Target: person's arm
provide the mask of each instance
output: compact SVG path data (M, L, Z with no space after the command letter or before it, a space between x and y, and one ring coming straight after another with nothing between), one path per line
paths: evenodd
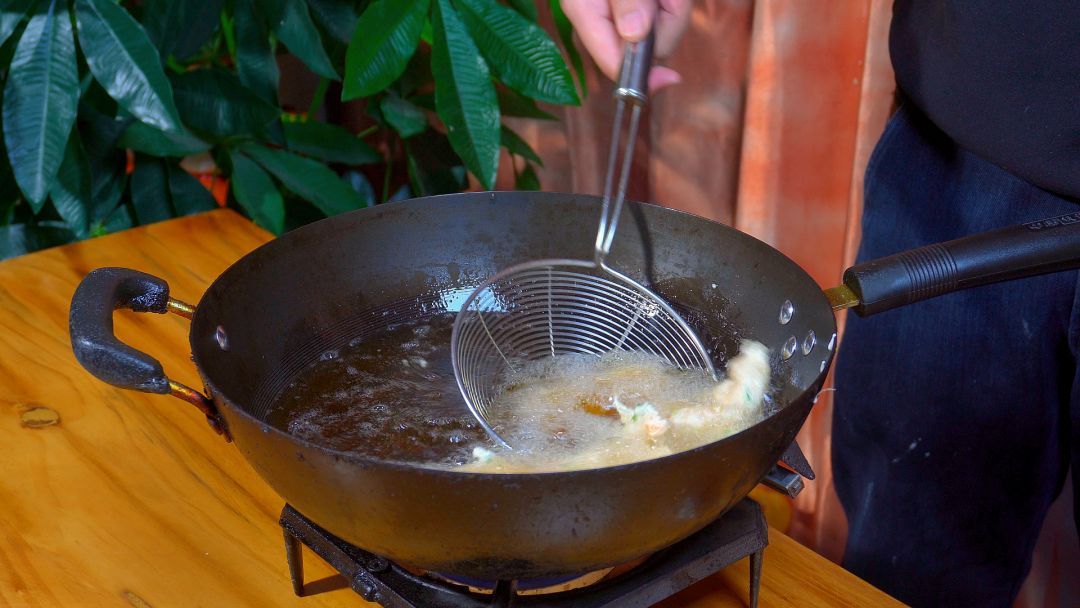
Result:
M692 0L562 0L563 10L574 26L582 42L599 67L609 78L616 79L623 54L625 42L635 42L644 38L655 19L656 23L656 57L664 57L672 51L688 25L692 6ZM682 79L677 72L662 66L654 66L650 72L649 89L655 91L678 82Z

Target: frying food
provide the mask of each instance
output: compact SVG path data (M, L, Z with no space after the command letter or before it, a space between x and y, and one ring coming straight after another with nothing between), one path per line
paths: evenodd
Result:
M760 421L765 416L764 403L770 377L768 350L759 342L743 341L739 354L728 363L725 377L718 383L696 371L675 369L658 357L637 352L613 351L599 358L588 355L563 355L525 364L505 383L500 404L492 419L498 431L515 449L497 450L485 445L473 447L473 460L457 468L470 471L510 473L585 469L623 464L662 456L728 437Z

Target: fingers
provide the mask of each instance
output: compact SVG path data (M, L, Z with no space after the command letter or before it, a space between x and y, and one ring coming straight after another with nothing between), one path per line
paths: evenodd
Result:
M660 10L657 15L656 36L656 56L662 58L669 56L674 50L688 27L693 8L691 0L660 0Z
M663 57L669 54L687 27L692 6L691 0L562 0L563 10L572 23L582 43L603 73L613 80L617 80L626 42L641 40L647 33L656 18L657 40L656 57ZM650 91L654 92L682 81L678 73L666 67L656 66L650 71L649 84Z
M623 52L623 41L615 29L609 0L564 0L562 4L565 13L572 23L582 43L603 73L612 79L616 79Z
M626 41L635 42L639 41L647 35L659 9L657 0L611 0L611 10L616 28L620 36Z

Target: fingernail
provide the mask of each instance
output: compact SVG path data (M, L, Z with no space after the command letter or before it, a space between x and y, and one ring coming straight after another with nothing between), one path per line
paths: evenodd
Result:
M637 38L644 34L644 26L645 28L644 15L639 11L633 11L620 16L618 19L617 25L620 35L625 38Z

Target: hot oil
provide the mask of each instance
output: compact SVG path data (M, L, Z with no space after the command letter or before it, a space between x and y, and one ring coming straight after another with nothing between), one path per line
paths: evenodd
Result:
M354 340L341 349L326 352L299 374L279 395L267 418L269 423L292 434L331 449L384 459L446 466L468 462L473 446L490 444L486 434L468 412L455 382L450 357L449 344L454 315L445 313L391 326L372 336Z
M632 462L666 455L714 441L739 431L762 419L764 411L761 402L723 404L724 414L710 418L707 424L697 426L671 423L674 414L682 409L686 413L716 407L716 381L699 371L676 369L655 356L636 352L617 351L598 357L590 355L564 355L521 365L517 374L508 378L502 389L502 396L489 419L496 431L514 447L513 452L496 452L492 461L470 463L466 468L479 471L516 472L577 469Z

